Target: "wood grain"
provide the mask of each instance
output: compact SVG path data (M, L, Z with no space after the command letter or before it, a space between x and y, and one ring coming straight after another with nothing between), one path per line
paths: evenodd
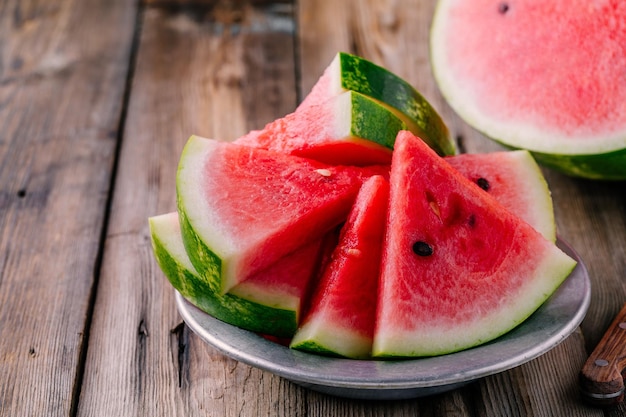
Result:
M119 167L104 248L103 263L78 412L79 416L198 415L205 409L212 415L290 415L303 405L294 393L299 389L280 379L226 358L204 344L183 325L174 305L173 290L157 266L152 253L147 220L151 216L175 210L175 176L180 153L188 137L193 134L225 140L234 139L252 128L262 127L269 120L292 111L295 106L295 72L293 66L292 10L281 7L257 8L246 6L241 9L196 9L146 8L141 24L142 29L119 162Z
M33 2L5 1L0 8L0 376L0 416L71 415L81 374L81 362L89 316L116 148L135 17L133 2L80 1Z

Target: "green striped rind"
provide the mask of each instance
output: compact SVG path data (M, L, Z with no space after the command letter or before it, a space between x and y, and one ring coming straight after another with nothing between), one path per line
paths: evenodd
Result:
M312 353L320 355L336 357L342 358L346 356L340 355L336 352L327 348L323 345L313 340L308 340L297 344L298 345L290 345L290 349L291 348L298 350Z
M220 142L198 137L193 135L188 141L183 150L179 162L176 180L176 191L177 205L183 241L189 258L199 274L217 288L221 288L221 294L225 293L233 286L238 283L230 278L238 272L231 272L238 267L232 255L232 244L227 234L222 233L213 226L219 218L214 211L210 209L199 187L199 181L207 156L220 146Z
M184 297L197 307L214 317L228 323L251 331L283 337L291 337L296 329L296 315L294 311L275 308L266 306L229 294L221 295L219 289L212 280L205 280L192 265L186 253L178 224L178 217L176 213L171 213L153 217L149 219L153 250L157 261L164 274L174 288Z
M531 152L538 162L545 166L552 168L572 176L600 180L626 180L626 149L623 149L606 153L590 155L574 155L550 154L535 152Z
M182 238L186 251L191 263L208 284L218 292L222 292L222 280L221 276L222 266L222 259L207 246L195 231L188 218L184 205L178 195L177 202L179 219Z
M388 148L392 149L398 132L401 130L407 130L407 125L392 113L380 104L361 94L355 92L351 92L346 95L350 98L350 134L355 137L362 138L372 141Z
M395 109L405 116L405 121L413 131L440 155L453 155L457 153L456 146L450 135L449 130L437 112L423 96L412 86L404 80L386 69L360 57L342 52L338 54L340 69L339 77L342 88L360 93L377 100Z
M290 348L303 351L353 359L370 359L372 340L359 335L350 329L343 327L335 326L323 318L318 317L301 325L296 332L290 344Z

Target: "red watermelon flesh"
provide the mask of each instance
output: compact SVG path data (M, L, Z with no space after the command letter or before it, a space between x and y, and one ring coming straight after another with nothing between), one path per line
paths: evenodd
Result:
M311 307L292 340L291 347L312 352L337 355L353 358L370 357L376 310L379 264L383 240L388 199L389 184L382 176L374 176L364 183L341 233L338 244L333 253L332 258L312 297Z
M380 357L408 357L446 354L487 342L510 330L522 322L548 298L573 269L575 262L525 222L514 216L454 169L411 133L402 132L397 136L390 177L390 196L386 238L383 251L373 355Z
M321 260L319 255L324 238L309 243L304 246L281 258L277 262L262 270L249 276L229 291L230 294L255 303L269 307L273 307L294 312L296 321L299 322L303 304L308 293L310 282L317 272L317 266Z
M556 238L556 231L552 201L548 185L538 165L528 151L518 151L498 152L479 154L463 154L451 157L446 157L446 161L455 169L490 195L511 212L527 222L549 240L554 242Z
M236 140L236 143L309 158L331 164L360 165L389 164L391 160L391 150L398 130L406 129L406 125L391 112L376 102L360 94L350 91L329 98L324 101L306 107L268 124L261 130L253 131Z
M269 333L281 337L291 337L297 329L303 302L308 297L310 280L317 275L321 257L326 251L321 251L322 241L315 241L285 256L269 267L247 278L228 293L222 294L217 286L201 277L191 263L188 256L182 239L178 214L174 212L163 215L154 216L149 219L153 250L158 263L165 275L172 285L180 294L197 307L218 319L236 326L256 332Z
M438 153L442 155L453 155L457 153L456 145L438 113L422 95L409 83L392 72L361 57L343 52L339 52L310 91L298 108L298 112L308 107L322 102L345 91L354 91L367 96L377 101L391 111L406 124L408 130L413 132L421 138Z
M188 142L180 158L177 180L177 200L183 238L187 252L195 268L208 280L216 282L224 293L248 276L267 267L305 243L318 239L345 219L363 181L371 175L388 172L388 167L361 168L329 165L307 159L194 136Z

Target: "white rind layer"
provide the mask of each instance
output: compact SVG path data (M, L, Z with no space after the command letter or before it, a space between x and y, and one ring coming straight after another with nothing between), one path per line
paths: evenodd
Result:
M209 248L221 262L221 271L216 271L216 276L221 277L220 286L224 294L238 282L234 278L240 275L240 263L232 260L236 257L241 257L241 249L236 241L233 241L225 230L220 229L221 221L216 215L217 211L210 205L208 200L201 191L203 187L198 187L200 178L205 166L207 157L219 144L218 142L195 136L191 136L184 149L179 162L176 184L179 209L184 215L194 232L205 246ZM193 251L196 256L203 256L203 252L189 245L189 241L185 240L185 246L188 253ZM213 262L207 259L205 263L207 266Z

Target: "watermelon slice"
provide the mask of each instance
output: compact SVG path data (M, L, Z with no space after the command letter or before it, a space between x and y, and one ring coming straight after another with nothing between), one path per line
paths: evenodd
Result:
M442 93L456 112L478 130L510 147L530 150L539 162L571 175L599 179L626 180L626 63L626 3L620 0L612 0L591 2L587 0L558 0L505 2L490 0L440 0L434 16L431 34L431 51L433 71Z
M437 112L431 105L414 87L397 75L361 57L340 51L335 57L310 92L297 109L298 113L304 109L321 103L332 97L347 91L353 91L363 94L376 100L392 111L407 124L408 129L420 137L441 155L452 155L457 153L456 144L452 139L446 126Z
M363 168L327 165L307 159L229 143L192 136L186 145L180 158L177 179L177 197L183 240L192 264L205 279L212 281L225 293L247 277L267 267L305 243L319 239L345 219L363 180L374 174L388 171L387 167Z
M178 214L175 212L151 217L149 221L154 254L159 265L172 286L194 305L216 318L236 326L256 332L275 335L279 337L291 337L296 329L303 301L308 289L310 279L316 274L319 261L321 240L315 241L282 258L268 268L248 278L233 288L229 294L221 294L214 281L206 280L200 276L190 261L184 246L181 233Z
M309 106L266 125L264 129L251 132L235 141L239 144L310 158L330 164L359 165L388 164L391 160L391 153L397 132L406 129L405 123L380 104L363 95L350 91L332 97L318 104Z
M292 348L319 353L337 355L352 358L365 358L370 356L375 321L379 267L388 201L389 183L381 176L375 176L365 182L359 193L355 204L341 232L339 243L335 249L333 256L312 297L311 307L294 337L291 344Z
M529 152L524 150L517 151L484 153L485 154L462 154L446 158L447 162L464 176L487 192L512 213L529 223L547 239L556 242L556 229L551 194L547 183L539 167Z
M311 285L315 283L317 275L323 269L327 262L326 255L329 250L336 246L336 233L334 229L321 238L297 249L261 271L246 278L241 282L229 290L228 294L236 296L264 306L293 312L293 323L299 323L301 319L301 314L307 304ZM266 334L280 336L270 332L265 332Z
M382 259L376 326L372 351L375 357L408 357L446 354L484 343L505 333L521 323L549 297L573 269L575 262L525 222L514 216L449 165L410 132L402 132L397 136L390 177L390 197L386 239Z

